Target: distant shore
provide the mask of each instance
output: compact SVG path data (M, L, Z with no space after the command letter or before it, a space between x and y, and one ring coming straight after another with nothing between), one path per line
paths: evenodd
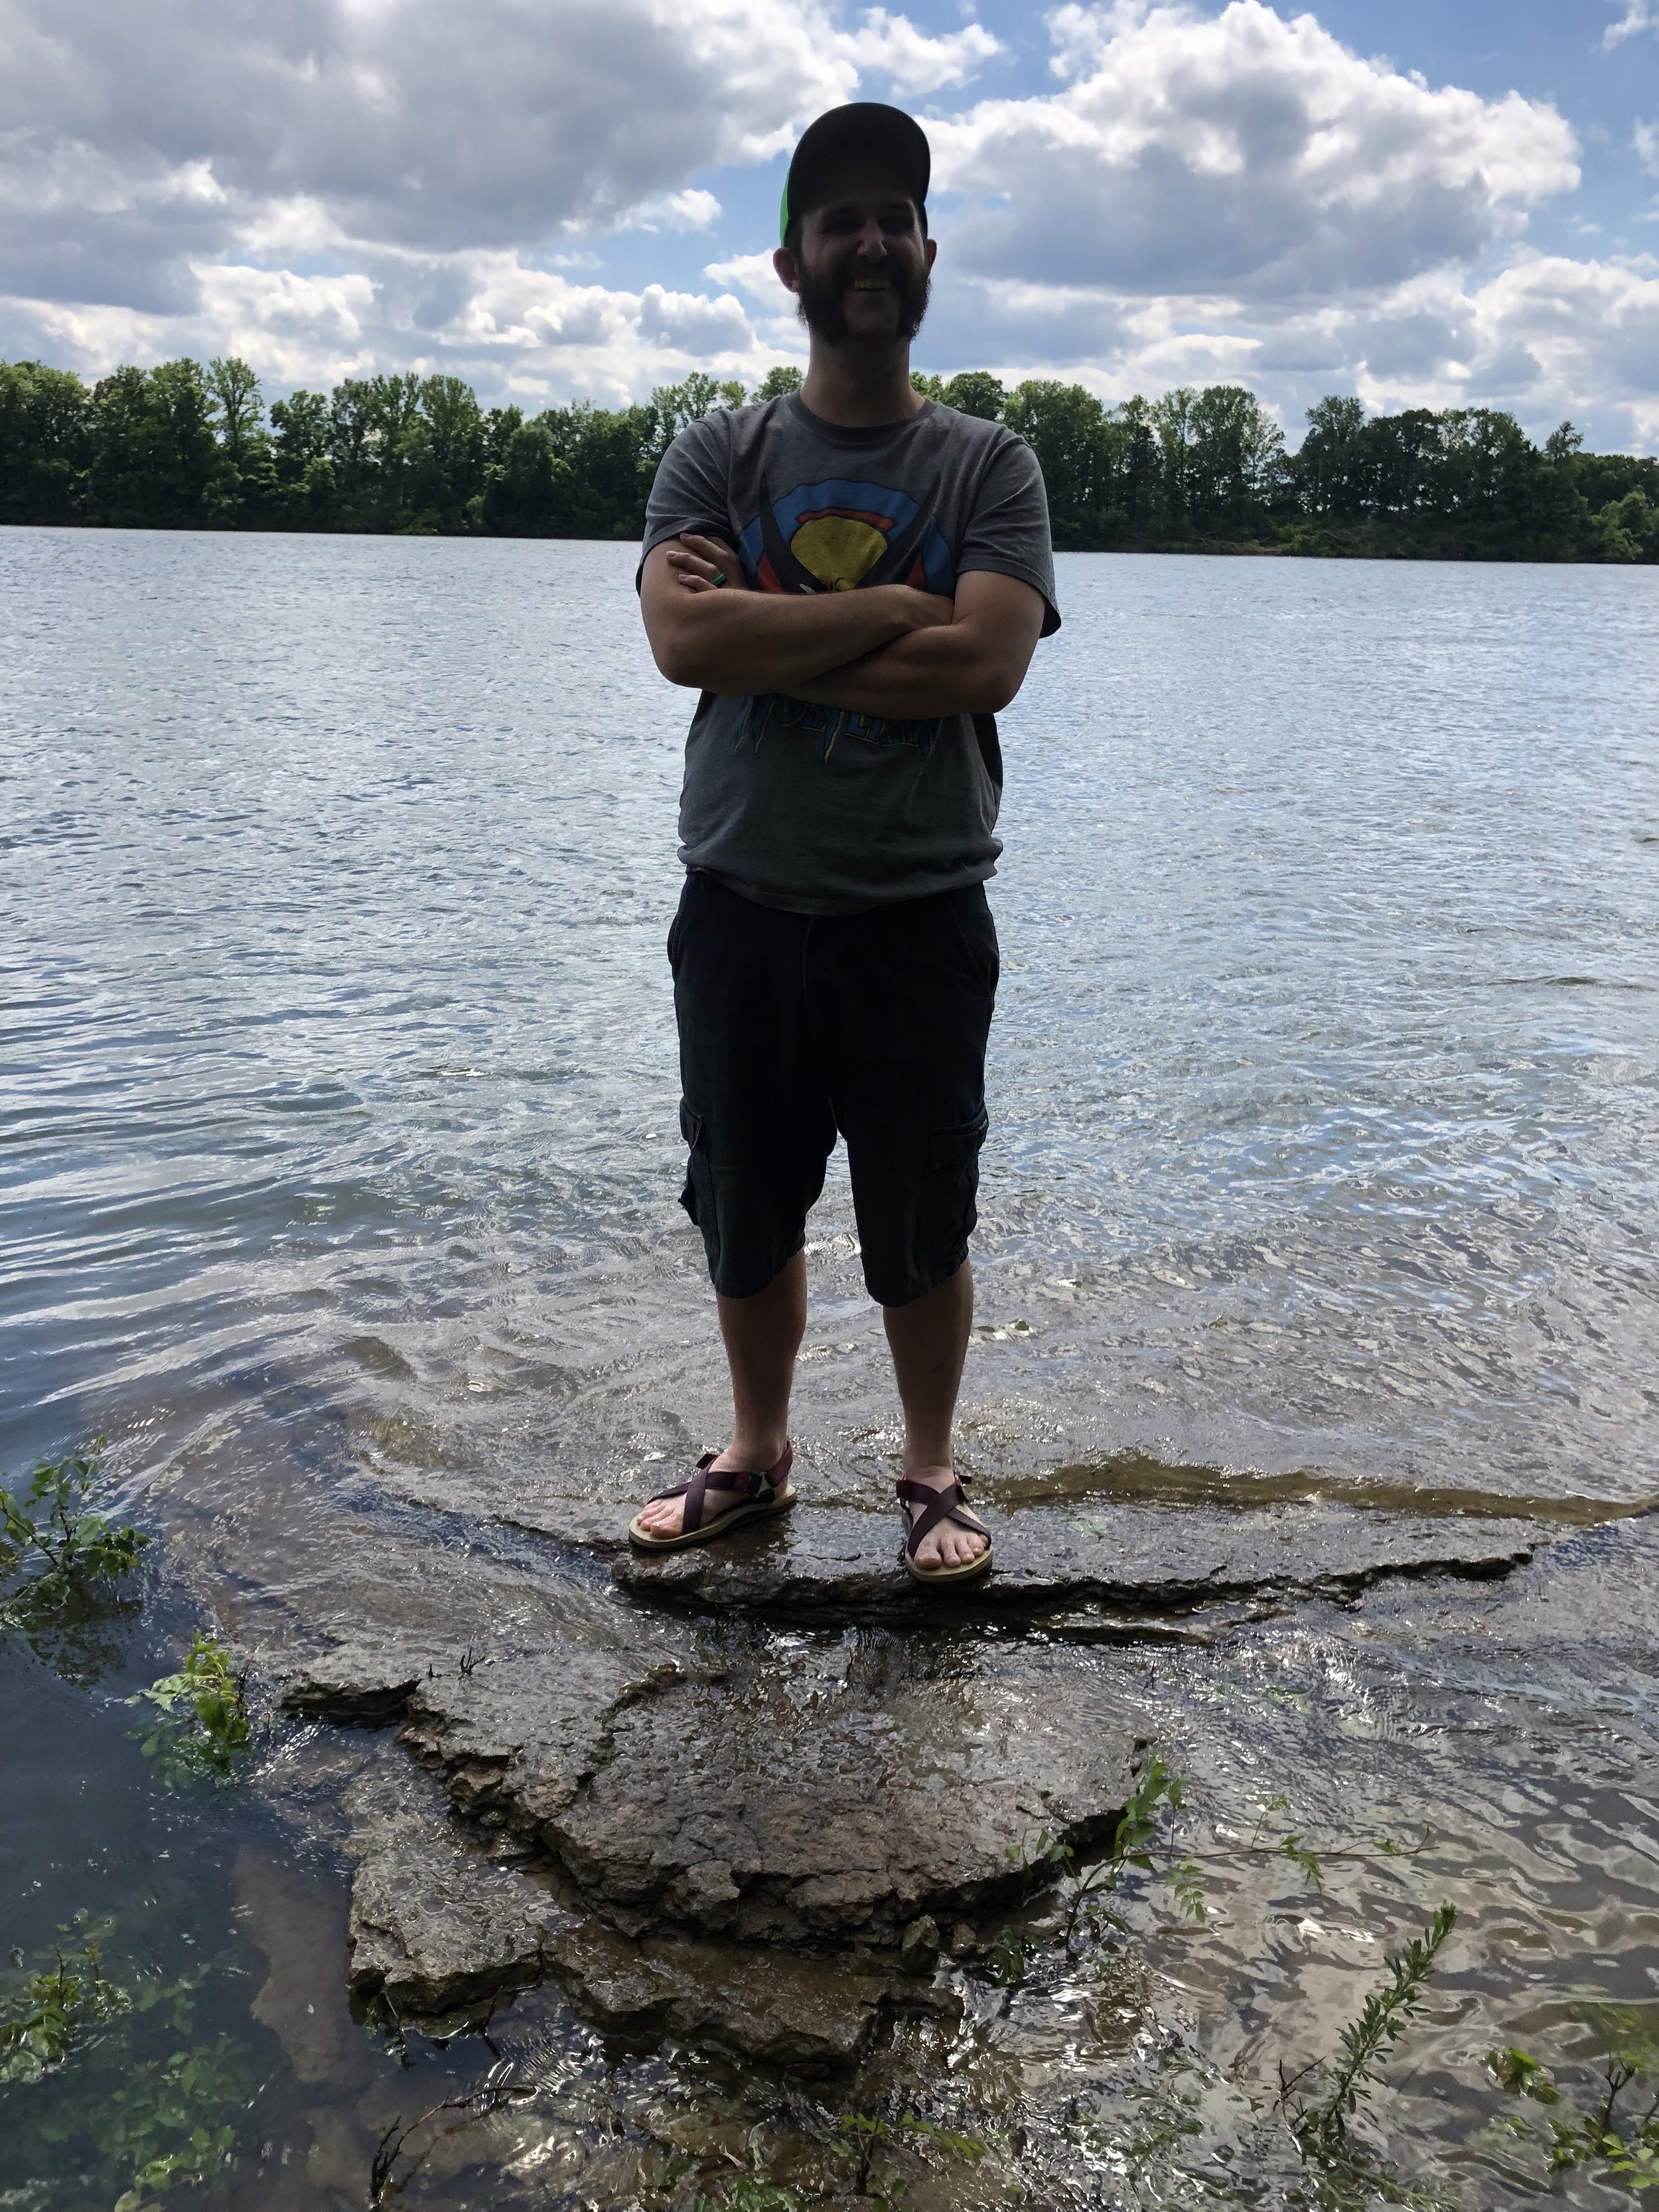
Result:
M779 364L751 390L700 373L628 407L484 408L460 378L408 374L345 380L327 394L301 390L266 405L257 375L240 359L122 368L94 384L38 362L0 362L0 521L19 525L630 540L640 538L647 495L662 453L686 424L716 410L780 398L799 389L799 369ZM1057 550L1423 560L1650 564L1659 561L1659 458L1589 453L1570 422L1538 446L1507 412L1476 408L1370 416L1358 398L1336 395L1317 403L1296 452L1252 392L1237 385L1182 389L1108 407L1084 386L1032 379L1008 390L988 371L913 378L926 398L1006 426L1031 446L1043 471Z

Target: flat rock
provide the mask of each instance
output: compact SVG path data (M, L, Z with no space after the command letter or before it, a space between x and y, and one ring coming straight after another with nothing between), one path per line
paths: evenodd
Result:
M346 1849L354 1863L347 1941L350 1987L359 2000L384 1996L396 2016L430 2017L492 2004L543 1978L551 1942L578 1923L542 1883L516 1867L494 1863L456 1833L441 1789L403 1758L380 1760L346 1790L343 1805L351 1826Z
M919 1917L945 1924L986 1911L1018 1889L1050 1842L1085 1852L1109 1838L1129 1790L1139 1732L1132 1712L1103 1679L1069 1654L1030 1646L986 1650L960 1662L899 1644L796 1656L787 1677L775 1669L718 1683L688 1681L665 1686L614 1716L606 1757L576 1796L542 1829L544 1842L598 1907L623 1927L683 1926L750 1943L896 1950Z
M1541 1533L1514 1519L1401 1515L1300 1503L1247 1511L1083 1502L1024 1507L995 1514L996 1572L951 1602L979 1616L1036 1613L1087 1603L1141 1614L1182 1610L1225 1599L1348 1595L1388 1577L1437 1575L1482 1578L1507 1573L1532 1558ZM627 1553L611 1570L616 1584L635 1596L796 1622L884 1621L912 1625L938 1615L948 1595L917 1587L902 1567L897 1517L801 1505L784 1519L660 1559Z
M657 1935L633 1942L607 1929L591 1925L556 1939L551 1949L565 1986L580 2008L617 2033L715 2044L772 2064L818 2071L851 2068L866 2049L896 1993L890 1978L851 1965L712 1941Z
M868 2045L885 2012L896 2008L949 2010L953 2001L927 1985L840 1960L823 1960L665 1933L635 1940L589 1921L561 1900L537 1869L494 1862L457 1830L437 1783L398 1755L377 1759L344 1793L353 1872L348 1936L350 1990L360 2002L384 1996L398 2019L446 2023L486 2014L523 1988L553 1976L580 2009L609 2030L654 2040L666 2034L720 2046L750 2060L815 2071L851 2067Z
M1024 1886L1024 1869L1055 1841L1083 1852L1109 1838L1131 1786L1138 1721L1098 1668L1060 1648L991 1645L956 1657L927 1643L824 1644L792 1654L789 1662L722 1672L708 1664L573 1643L421 1671L397 1650L357 1642L304 1665L289 1682L288 1703L305 1712L401 1718L400 1741L441 1778L449 1804L569 1881L589 1909L629 1938L675 1929L737 1942L896 1954L910 1923L927 1915L941 1926L981 1913ZM387 1876L364 1892L363 1940L390 1923ZM474 1888L466 1912L484 1915L483 1891Z

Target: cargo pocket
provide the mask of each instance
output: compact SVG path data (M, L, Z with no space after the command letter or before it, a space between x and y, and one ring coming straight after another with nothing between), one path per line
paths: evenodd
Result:
M970 1121L932 1132L930 1139L931 1163L935 1170L958 1169L975 1162L988 1132L988 1112L982 1107L976 1117Z
M681 1133L692 1158L688 1159L686 1178L679 1201L692 1222L701 1226L694 1169L695 1157L702 1148L703 1137L703 1118L693 1110L683 1097L679 1109Z

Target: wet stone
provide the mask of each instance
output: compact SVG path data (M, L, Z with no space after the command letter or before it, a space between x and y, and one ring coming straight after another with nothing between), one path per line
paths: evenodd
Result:
M352 1994L360 2000L384 1997L394 2016L427 2019L487 2008L544 1977L550 1942L577 1920L541 1883L519 1868L495 1863L457 1834L439 1786L398 1755L378 1761L346 1790L343 1804L351 1826L347 1848L354 1864L347 1942Z
M361 2002L383 1998L392 2016L447 2033L482 2019L520 1989L550 1978L561 1984L578 2008L610 2030L650 2041L668 2035L716 2046L774 2066L827 2071L854 2065L892 2009L954 2011L950 1994L855 1961L817 1959L662 1931L635 1939L589 1920L556 1894L544 1869L491 1860L450 1817L440 1785L398 1753L388 1753L349 1786L342 1802L351 1826L346 1850L354 1863L348 1938L351 1994ZM931 1971L932 1958L906 1961L911 1972Z
M997 1571L968 1592L933 1592L917 1586L902 1567L896 1517L830 1508L798 1507L786 1520L735 1532L720 1543L659 1558L624 1555L611 1568L614 1582L635 1597L803 1623L866 1621L915 1624L949 1608L984 1618L1028 1615L1087 1605L1143 1614L1187 1609L1225 1600L1350 1595L1389 1577L1436 1575L1481 1578L1504 1574L1531 1559L1542 1532L1513 1519L1398 1515L1300 1503L1244 1512L1080 1500L994 1513Z

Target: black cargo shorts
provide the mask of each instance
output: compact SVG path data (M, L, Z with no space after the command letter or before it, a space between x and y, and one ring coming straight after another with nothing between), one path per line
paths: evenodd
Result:
M827 1158L839 1133L846 1138L866 1285L882 1305L905 1305L945 1282L962 1265L975 1220L979 1150L987 1133L983 1064L1000 967L996 933L982 884L829 918L781 911L749 901L704 872L690 872L668 941L680 1042L683 1131L690 1152L682 1203L703 1235L710 1275L720 1294L740 1298L763 1291L805 1241L805 1216L822 1192Z

